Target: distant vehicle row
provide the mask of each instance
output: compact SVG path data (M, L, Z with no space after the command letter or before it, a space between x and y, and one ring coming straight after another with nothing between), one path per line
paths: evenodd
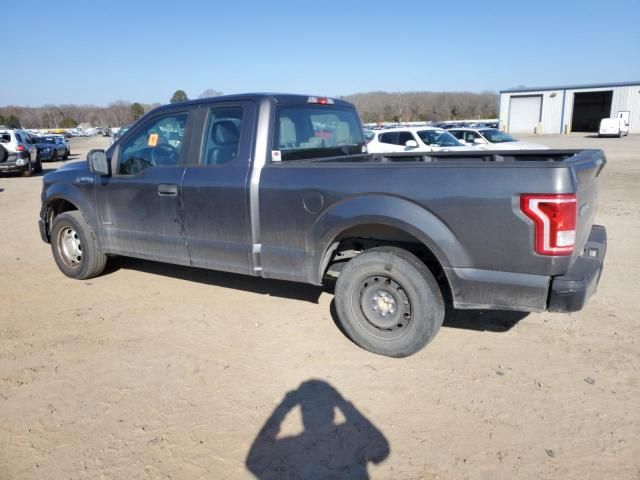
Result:
M369 130L364 133L368 143L367 145L369 153L387 153L408 151L419 152L432 152L492 150L539 150L549 148L542 145L520 141L496 129L488 128L473 129L469 128L459 128L447 130L431 127L401 127L381 130Z
M70 152L70 145L63 135L50 135L39 137L35 136L24 130L0 127L0 172L7 172L16 171L21 172L25 177L42 171L42 161L48 161L65 160L69 158Z

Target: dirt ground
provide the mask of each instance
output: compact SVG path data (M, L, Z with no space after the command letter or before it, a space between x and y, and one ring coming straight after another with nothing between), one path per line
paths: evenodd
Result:
M0 177L0 479L189 479L298 478L285 473L296 469L302 478L365 478L366 472L374 479L640 479L640 373L638 275L640 268L640 136L618 139L600 139L576 135L527 138L553 147L604 148L609 162L602 176L598 222L607 226L609 238L606 266L598 293L581 313L521 315L495 312L465 312L448 319L434 342L421 352L404 360L376 356L356 347L336 328L331 313L332 296L319 288L118 258L103 276L87 281L70 280L59 273L47 245L40 240L36 223L40 204L41 178ZM72 149L76 155L106 143L107 139L74 139ZM315 461L327 468L309 471ZM45 164L46 171L60 164Z

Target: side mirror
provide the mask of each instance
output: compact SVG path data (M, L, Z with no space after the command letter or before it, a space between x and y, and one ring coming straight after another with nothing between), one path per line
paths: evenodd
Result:
M94 149L88 152L87 158L91 171L100 175L105 176L109 176L109 163L107 159L105 151L101 149Z
M418 145L417 141L413 140L408 140L405 142L405 146L409 148L417 148L418 146Z

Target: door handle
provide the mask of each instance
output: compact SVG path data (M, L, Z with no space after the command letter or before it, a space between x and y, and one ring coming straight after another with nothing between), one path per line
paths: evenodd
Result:
M161 196L177 196L178 190L178 189L177 185L173 184L159 184L158 187L158 195Z

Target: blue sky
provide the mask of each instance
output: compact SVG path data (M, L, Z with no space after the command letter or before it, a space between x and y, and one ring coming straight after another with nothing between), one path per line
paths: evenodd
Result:
M310 93L334 96L374 90L400 91L421 90L473 91L498 90L522 85L535 86L640 80L640 0L598 1L444 1L262 1L117 1L39 1L2 1L3 52L0 77L0 105L14 104L36 106L49 103L107 104L115 100L167 103L174 90L182 88L193 98L209 87L228 94L255 91ZM29 18L21 14L27 7Z

